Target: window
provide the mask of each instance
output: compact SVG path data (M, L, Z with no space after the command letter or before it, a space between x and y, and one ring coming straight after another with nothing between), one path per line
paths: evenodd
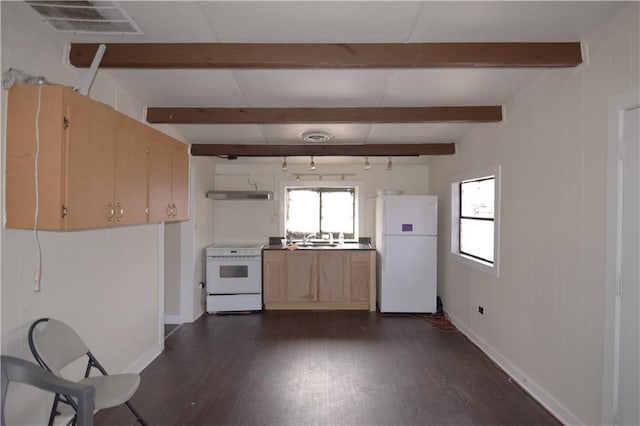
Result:
M330 233L336 239L341 231L346 239L355 239L355 219L356 215L355 188L351 187L336 188L332 187L287 187L285 191L286 212L285 221L285 233L293 239L301 239L305 238L320 239Z
M495 167L490 169L472 173L455 179L452 185L452 220L451 251L457 258L470 265L486 271L498 276L499 232L499 211L500 167Z
M459 252L464 254L493 264L494 258L493 248L494 244L494 197L495 175L483 178L459 182L460 205L459 220Z

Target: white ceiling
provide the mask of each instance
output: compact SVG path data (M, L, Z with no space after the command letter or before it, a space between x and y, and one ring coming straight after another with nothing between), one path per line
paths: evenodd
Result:
M141 36L103 36L80 34L58 34L70 42L173 42L338 43L480 41L580 41L623 6L623 2L544 1L540 2L436 1L311 1L256 1L121 1L120 4L145 33ZM439 69L323 70L151 70L105 69L119 84L148 106L291 107L502 105L543 71L537 69ZM298 125L174 125L175 129L190 143L303 143L299 136L307 130L325 130L335 135L330 143L402 143L455 142L472 127L468 124L439 123L427 124L355 124Z

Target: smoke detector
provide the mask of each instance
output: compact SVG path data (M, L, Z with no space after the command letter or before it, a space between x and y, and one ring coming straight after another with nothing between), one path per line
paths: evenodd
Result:
M56 31L61 32L93 34L129 35L143 35L141 29L117 3L113 1L58 1L30 0L25 2L46 22Z
M325 142L329 141L332 137L330 133L322 131L307 131L301 135L302 139L307 142L317 142L315 143Z

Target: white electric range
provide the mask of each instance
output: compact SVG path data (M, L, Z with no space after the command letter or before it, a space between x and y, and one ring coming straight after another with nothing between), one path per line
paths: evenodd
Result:
M220 312L249 311L262 310L262 250L264 245L260 243L217 243L206 248L206 288L207 292L206 305L207 312L211 313Z

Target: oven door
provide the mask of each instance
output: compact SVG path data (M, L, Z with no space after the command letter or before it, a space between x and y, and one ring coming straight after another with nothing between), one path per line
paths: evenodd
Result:
M206 282L208 294L229 294L260 293L262 284L261 269L261 256L207 256L206 267Z

